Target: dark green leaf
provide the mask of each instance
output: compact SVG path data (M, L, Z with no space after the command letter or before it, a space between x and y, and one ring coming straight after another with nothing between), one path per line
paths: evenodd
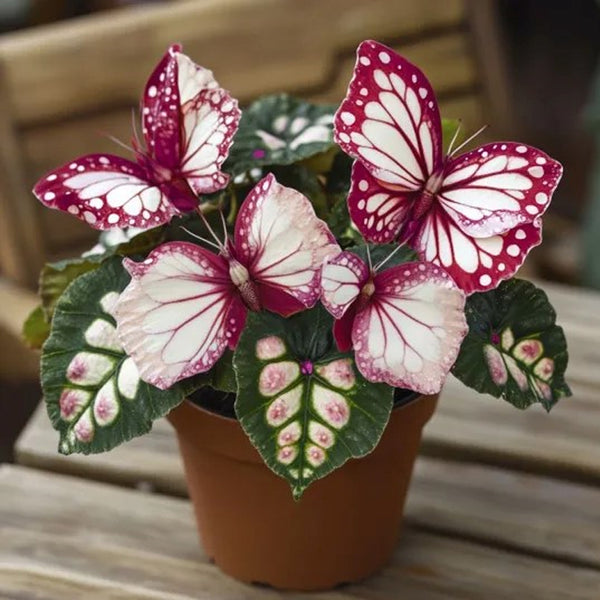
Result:
M40 305L35 308L29 315L23 324L22 333L23 339L30 348L36 349L40 349L50 333L50 325L46 319L42 306Z
M78 277L83 274L98 268L102 260L102 256L92 256L88 257L79 257L46 264L42 269L40 276L39 287L39 294L42 302L42 306L47 321L51 321L56 304L68 285Z
M347 205L346 193L339 195L333 206L327 219L327 222L333 234L342 248L346 249L357 244L362 243L362 236L353 224L350 217Z
M324 105L315 105L285 94L263 97L244 110L236 136L224 169L235 176L254 168L269 165L282 165L291 164L326 151L334 145L332 121L335 107Z
M116 254L123 256L141 255L145 255L154 248L165 240L166 225L147 230L141 230L137 228L115 229L104 231L100 234L97 244L82 256L87 259L92 259L99 262Z
M327 193L336 195L338 194L346 196L350 188L353 159L343 152L338 151L334 158L331 168L327 175L326 186Z
M300 192L310 200L314 208L316 213L320 218L324 218L328 212L327 199L323 187L316 174L304 166L295 164L283 166L273 166L269 169L276 178L279 183L287 187L290 187Z
M504 398L518 408L524 408L539 401L548 411L562 397L571 395L564 378L568 360L566 341L562 328L555 324L556 315L545 293L529 282L517 279L509 279L494 290L471 295L467 301L466 310L469 332L462 344L459 356L453 368L453 374L467 385L481 392Z
M193 378L174 386L170 390L162 391L140 380L134 362L126 356L116 336L116 324L112 315L115 302L129 280L129 274L121 267L121 257L114 257L107 260L95 270L80 276L70 285L56 304L51 333L43 347L41 363L42 389L51 421L60 434L59 450L63 453L81 452L85 454L106 451L125 441L150 431L153 420L163 416L178 404L201 383Z
M287 319L267 313L251 313L234 355L234 363L238 380L238 393L235 408L242 427L269 467L289 482L295 499L299 499L309 485L345 463L349 458L364 456L376 446L387 423L393 402L393 388L384 384L373 384L364 379L357 370L352 355L338 352L331 336L332 317L319 306Z
M387 268L408 262L419 260L418 255L414 250L406 246L399 246L396 244L369 244L370 257L373 267L385 260L385 268ZM366 245L364 243L347 249L361 258L364 262L368 264L368 257Z

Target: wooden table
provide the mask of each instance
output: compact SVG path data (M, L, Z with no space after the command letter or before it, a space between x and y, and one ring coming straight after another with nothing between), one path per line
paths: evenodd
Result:
M568 378L574 392L548 415L534 407L523 413L498 400L476 395L454 380L447 383L438 411L427 428L407 506L407 528L391 564L383 573L357 585L318 595L286 594L236 583L211 566L198 543L185 488L174 436L166 422L157 423L153 432L106 455L62 457L56 453L57 438L40 408L15 446L19 466L2 466L0 475L0 598L59 598L262 599L279 598L444 600L450 598L486 599L600 599L600 325L600 294L545 284L567 334L571 358Z

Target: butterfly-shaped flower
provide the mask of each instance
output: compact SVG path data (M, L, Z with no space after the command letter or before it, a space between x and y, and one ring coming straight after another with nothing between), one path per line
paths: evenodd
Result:
M427 262L409 262L374 272L354 253L346 251L327 261L322 270L321 284L323 305L335 317L334 334L340 350L347 351L354 348L357 367L366 379L429 394L439 392L458 354L461 343L468 329L464 313L465 295L441 267Z
M230 177L219 169L226 158L241 115L235 100L217 84L210 71L196 65L180 51L180 46L174 44L168 50L148 80L141 102L142 130L146 148L141 148L135 139L133 143L137 162L109 154L94 154L83 156L47 174L34 186L34 193L45 206L65 211L83 220L96 229L135 227L148 228L167 222L176 214L193 210L198 204L197 195L214 192L226 186Z
M225 241L218 255L195 244L184 242L165 243L157 248L140 264L125 258L124 265L133 278L121 296L117 308L118 334L128 355L132 357L144 380L165 390L179 380L210 369L227 348L235 347L245 323L247 311L266 309L286 316L315 304L319 296L319 277L323 261L340 250L326 224L317 218L308 199L295 190L279 185L272 175L268 175L252 189L237 215L233 242Z
M385 46L373 41L365 41L358 48L357 61L348 92L335 117L335 139L346 152L357 159L353 168L351 189L348 199L349 211L354 222L366 239L380 243L395 240L407 243L419 253L422 259L443 266L462 289L469 293L491 289L510 276L519 268L530 249L541 242L541 216L546 209L562 174L561 165L538 149L518 143L502 142L490 143L458 156L443 156L441 121L437 102L430 84L420 70Z

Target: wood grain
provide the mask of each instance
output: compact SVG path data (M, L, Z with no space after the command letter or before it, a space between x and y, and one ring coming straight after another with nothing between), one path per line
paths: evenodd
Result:
M584 565L591 564L600 568L600 535L590 524L600 519L600 490L547 478L481 465L446 461L423 456L418 461L408 503L407 513L409 521L431 530L484 541L506 547L519 547L534 554L567 559ZM132 441L104 455L89 456L75 455L67 457L50 452L33 456L25 447L22 439L17 447L17 461L41 469L69 474L182 496L187 494L183 472L175 437L167 421L158 421L150 435ZM25 437L29 444L51 443L56 447L56 435L46 427L27 430ZM47 418L40 410L34 420L44 419L47 426ZM564 512L565 503L569 503L570 511Z
M3 542L0 552L0 595L11 598L30 599L130 598L255 600L281 598L331 600L408 598L412 600L460 598L511 599L516 597L542 600L595 599L600 585L600 571L551 562L466 541L430 534L413 525L406 530L390 565L382 573L359 584L320 594L287 594L240 584L223 575L210 563L198 544L189 504L183 500L139 493L109 486L5 465L0 468L0 531Z
M0 61L5 64L10 100L19 124L47 122L79 113L84 114L116 106L136 105L147 75L170 43L181 41L189 54L216 72L220 82L242 100L273 91L327 86L338 54L350 51L365 37L374 36L383 39L419 36L460 25L465 17L462 0L423 0L419 3L376 0L366 3L359 0L305 0L300 3L290 0L205 0L126 10L89 17L70 22L4 36L0 44ZM77 74L94 74L90 77L73 76Z
M28 349L22 341L21 336L22 323L28 315L39 303L38 298L34 293L20 287L3 277L0 277L0 346L1 350L0 369L0 379L11 381L27 381L39 379L39 353Z
M26 177L19 136L15 126L13 108L7 100L8 88L4 71L0 61L0 275L31 288L37 280L38 273L43 263L43 251L38 227L37 214L34 205L28 197L28 190L25 183Z

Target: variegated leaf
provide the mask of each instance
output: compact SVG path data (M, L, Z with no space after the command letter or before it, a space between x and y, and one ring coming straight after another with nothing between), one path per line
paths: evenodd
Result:
M504 282L495 290L474 294L468 298L466 308L469 332L462 344L461 351L453 369L454 375L467 385L479 391L503 398L518 408L526 408L534 403L541 403L548 412L561 397L571 396L571 392L564 378L568 360L567 345L562 328L555 323L556 315L545 293L529 282L517 279L511 279Z
M315 105L284 94L261 98L248 107L243 113L238 130L224 170L236 175L257 167L268 165L282 165L291 164L325 151L334 146L333 137L333 115L336 108L326 105Z
M309 485L344 464L349 458L364 456L376 446L388 420L393 401L393 388L383 384L373 384L364 379L357 370L351 354L337 352L331 334L332 318L319 306L287 319L267 313L250 314L234 356L234 363L238 380L237 415L244 430L269 467L289 482L295 499L299 499Z
M51 421L60 434L59 451L65 454L80 452L85 454L106 451L125 441L150 431L153 420L166 414L194 389L194 380L162 391L142 381L134 363L124 352L117 337L113 310L120 294L130 278L121 265L121 258L114 257L106 261L94 271L82 275L72 282L56 304L51 333L43 348L41 363L42 388Z

